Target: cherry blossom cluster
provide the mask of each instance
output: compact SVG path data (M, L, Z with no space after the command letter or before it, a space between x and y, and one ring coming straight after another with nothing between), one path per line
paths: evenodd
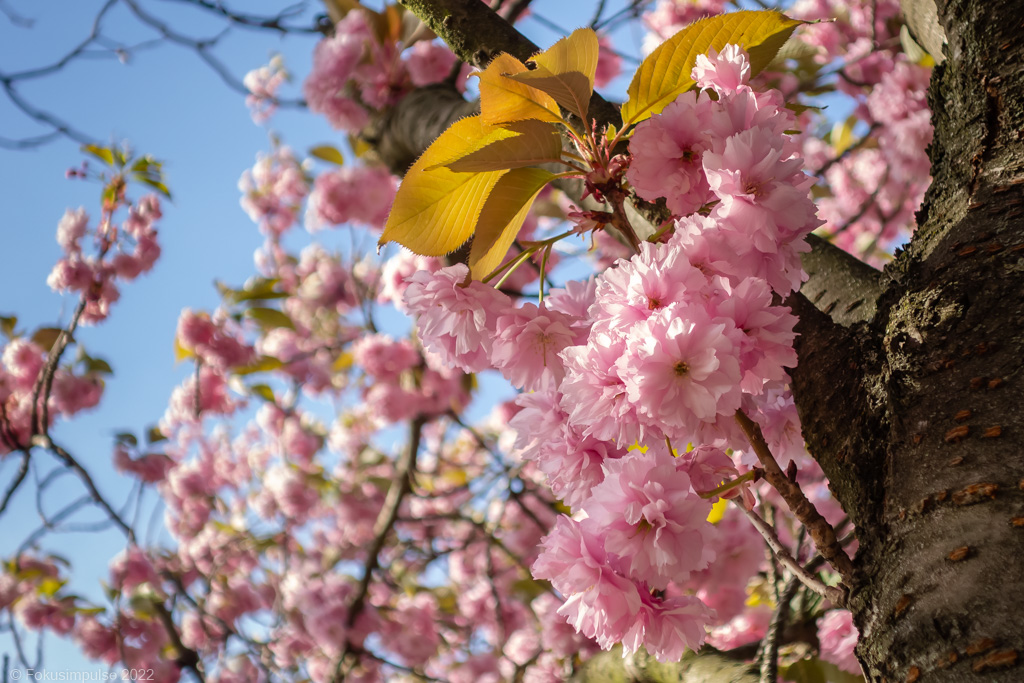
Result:
M381 37L374 24L380 17L372 16L367 10L357 9L348 12L343 19L335 24L333 35L322 40L314 50L313 67L304 84L303 91L311 110L324 116L336 128L356 133L369 122L371 114L396 103L412 88L439 82L448 77L456 63L455 56L447 47L431 41L416 42L410 49L403 51L401 45Z
M128 209L128 215L120 225L113 222L111 216L105 212L98 225L90 230L89 217L83 208L66 211L58 226L57 241L64 253L56 264L47 281L51 288L59 292L73 291L86 299L87 305L81 319L82 324L92 324L102 321L109 315L110 306L120 298L117 280L130 281L151 269L161 253L155 224L162 216L159 198L153 194L145 196Z
M268 121L277 110L277 92L290 78L280 54L272 58L268 64L248 72L243 79L243 83L250 93L246 98L246 104L249 108L253 122L259 125Z
M105 210L97 228L89 228L89 217L84 208L66 211L57 228L57 241L64 252L48 278L49 285L58 292L72 291L78 294L83 307L78 322L91 325L105 320L113 303L120 297L118 282L128 282L151 269L160 254L155 223L161 216L160 202L156 196L148 194L128 209L128 215L121 224L113 223L113 209ZM44 397L42 376L56 338L38 334L29 336L13 334L0 350L0 455L27 448L38 427L32 424L33 415L40 421L45 415L47 427L52 426L58 417L68 417L98 404L103 391L102 373L109 372L109 367L92 362L83 354L83 362L52 367L49 391Z
M715 558L715 527L707 522L715 487L741 472L726 450L746 447L733 428L732 416L787 380L786 368L796 365L794 315L773 300L798 288L803 276L799 261L804 236L819 225L797 143L785 133L795 125L778 92L757 93L750 88L747 54L729 45L720 54L699 58L693 73L701 91L687 93L636 129L630 144L632 162L625 176L639 196L652 201L663 197L678 220L664 243L643 243L632 259L619 261L595 279L551 293L542 304L515 306L509 297L480 282L469 282L465 265L410 276L404 303L416 317L423 346L468 373L494 367L525 393L517 401L523 410L510 421L519 431L520 456L544 473L553 492L576 514L558 520L533 568L535 577L548 579L566 599L559 611L575 629L607 649L620 641L628 653L643 645L662 661L678 659L685 648L698 649L713 612L687 589L690 577L708 569Z

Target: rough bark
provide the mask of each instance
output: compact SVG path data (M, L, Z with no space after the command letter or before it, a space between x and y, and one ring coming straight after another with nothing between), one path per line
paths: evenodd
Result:
M919 216L919 228L908 248L887 271L873 320L829 330L822 322L804 327L794 385L809 447L831 480L833 490L856 523L860 547L851 605L862 636L857 652L871 681L1022 681L1024 618L1018 597L1024 584L1024 459L1020 447L1024 428L1019 397L1024 315L1024 54L1018 36L1024 25L1020 3L959 0L938 4L938 15L948 41L945 63L935 69L930 95L936 131L931 153L934 181ZM802 328L815 312L802 309Z

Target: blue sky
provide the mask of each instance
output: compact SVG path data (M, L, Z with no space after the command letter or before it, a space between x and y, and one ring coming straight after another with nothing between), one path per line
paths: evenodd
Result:
M16 84L20 96L103 143L128 141L136 151L163 159L174 202L165 206L159 229L163 254L153 272L124 287L108 321L75 334L91 354L106 358L113 367L100 408L58 426L53 435L95 474L100 489L115 502L124 500L132 482L113 473L110 461L114 433L127 430L139 433L161 417L171 391L191 370L174 364L171 340L182 308L211 309L220 301L213 280L239 284L254 273L252 255L263 239L239 207L238 178L254 161L256 152L269 149L268 131L252 123L242 95L230 89L192 50L166 44L131 53L126 60L94 57L77 61L51 76ZM61 140L24 152L0 149L0 254L0 315L17 315L26 329L66 322L76 302L53 293L44 282L60 252L53 236L64 209L84 206L94 219L99 214L99 184L65 179L64 172L84 159L77 143ZM53 63L86 36L103 1L85 0L41 3L34 0L4 0L2 6L33 22L29 28L0 17L0 72L7 74ZM235 30L216 47L215 54L238 79L280 52L295 80L283 94L298 98L317 36ZM106 574L107 561L124 546L119 533L49 536L44 547L70 557L75 565L75 589L98 600L97 580ZM301 110L282 109L269 124L299 153L322 143L340 144L341 136L318 117ZM0 556L6 556L39 523L32 487L25 488L0 522ZM217 35L224 23L177 2L148 0L144 6L180 31L199 38ZM104 19L104 34L132 46L156 37L120 4ZM593 4L538 1L533 4L542 15L570 30L589 20ZM0 92L0 135L9 139L37 135L48 131L24 116ZM49 638L44 661L49 670L97 671L68 645ZM521 26L539 46L549 45L559 36L549 27L529 18ZM69 477L50 499L49 510L81 492ZM286 3L251 0L236 5L250 13L273 13ZM621 32L621 48L636 55L642 32L638 29ZM16 466L14 457L0 461L0 489L5 489ZM41 474L56 465L44 453L35 457ZM0 634L0 654L14 652L8 637ZM322 11L314 0L307 16Z

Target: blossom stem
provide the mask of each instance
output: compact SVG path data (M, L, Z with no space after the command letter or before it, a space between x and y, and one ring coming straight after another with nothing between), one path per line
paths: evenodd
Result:
M740 476L728 481L712 490L706 491L697 491L698 496L704 499L710 499L729 491L747 482L757 481L763 475L763 471L757 468L747 472Z
M854 572L852 562L840 544L832 527L809 501L798 484L790 479L777 463L768 446L759 425L749 418L741 409L735 413L735 419L747 437L764 470L765 479L778 491L792 512L807 529L820 553L839 574L846 585L851 586Z

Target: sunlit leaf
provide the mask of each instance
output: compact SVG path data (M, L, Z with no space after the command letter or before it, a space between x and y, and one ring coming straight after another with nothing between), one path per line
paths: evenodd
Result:
M698 20L680 31L653 51L641 64L634 76L627 92L629 99L622 107L623 126L637 123L657 113L694 85L691 75L697 56L713 49L719 52L726 44L737 44L744 48L750 56L752 76L767 66L798 25L806 22L791 19L776 11L741 11Z
M182 345L179 339L175 336L174 343L174 357L176 362L178 362L194 357L194 353L193 350L187 348Z
M136 175L139 182L152 188L170 200L172 197L171 193L167 186L161 181L152 178L147 176L142 176Z
M269 356L260 356L257 360L248 365L233 369L232 372L237 375L247 375L262 372L272 371L285 365L280 359ZM268 311L274 309L264 309Z
M508 77L528 71L526 66L513 56L502 52L479 75L479 83L482 120L488 124L502 124L522 120L533 119L552 123L563 121L557 102L545 92Z
M280 310L270 308L258 307L245 309L244 315L260 324L265 329L282 328L294 329L294 324L289 316Z
M442 165L455 172L477 172L501 170L557 162L561 159L562 143L560 134L551 124L534 120L527 120L508 124L495 130L501 131L501 135L494 136L494 140L456 159L450 160Z
M332 369L336 372L340 372L348 369L354 365L354 357L352 353L345 351L338 356L332 365Z
M54 577L47 577L37 585L37 590L38 594L45 597L52 597L65 585L66 581L61 580Z
M500 265L517 235L537 194L554 176L546 170L534 168L512 169L499 180L481 212L479 224L470 252L469 264L473 278L481 279Z
M854 116L850 116L844 121L837 121L834 125L829 139L833 148L834 153L838 156L847 150L854 141L853 130L858 118Z
M479 115L459 120L438 137L408 171L400 186L379 245L394 241L421 255L438 256L449 254L461 245L473 234L482 208L494 185L505 172L457 173L442 167L426 170L448 159L456 158L468 149L473 149L479 139L494 129L481 121Z
M288 297L287 293L275 290L275 286L279 283L279 279L273 278L256 277L248 280L241 289L233 289L221 282L214 282L226 303L235 304L252 300L268 300Z
M157 443L167 440L167 436L156 426L152 426L147 430L146 437L147 443L151 445Z
M273 391L269 385L260 383L262 384L257 384L249 386L249 392L253 395L257 396L271 403L275 402L275 397Z
M74 607L74 613L78 615L91 616L102 614L106 612L106 608L102 607Z
M728 507L729 501L724 498L719 498L719 500L714 503L708 516L707 521L713 524L717 524L723 518L724 514Z
M107 147L103 147L93 144L88 144L81 147L82 151L87 153L99 159L108 165L113 167L114 161L113 151Z
M585 120L593 90L599 50L598 40L595 32L588 28L576 30L569 36L560 40L546 50L532 57L530 61L536 65L535 69L510 76L516 80L544 91L550 95L563 107Z
M344 165L344 156L338 149L330 145L322 145L313 147L309 150L309 154L314 157L333 164L340 166Z

